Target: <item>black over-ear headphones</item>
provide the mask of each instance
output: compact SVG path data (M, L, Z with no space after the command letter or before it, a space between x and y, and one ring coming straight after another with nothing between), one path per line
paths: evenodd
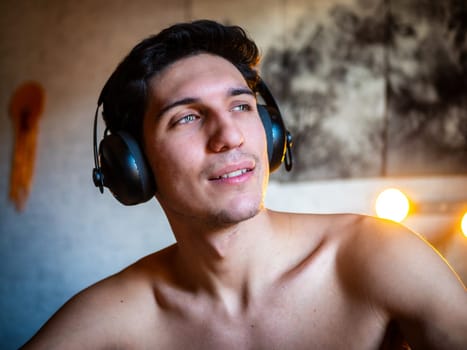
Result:
M93 132L94 163L93 176L94 185L103 193L103 188L107 187L120 202L125 205L134 205L148 201L154 196L156 189L156 183L149 165L137 141L127 131L120 131L110 134L107 128L97 148L97 124L99 108L103 102L101 93L95 114ZM287 172L291 170L293 161L292 154L292 136L285 126L278 106L270 91L264 82L260 80L257 86L258 92L265 104L257 104L259 114L266 132L269 162L270 172L275 171L284 161Z

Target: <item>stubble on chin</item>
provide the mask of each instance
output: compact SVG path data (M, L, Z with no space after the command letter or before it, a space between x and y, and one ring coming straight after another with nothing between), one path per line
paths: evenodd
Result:
M213 226L224 227L235 225L248 220L254 217L259 214L264 207L262 200L258 200L251 203L249 203L247 207L235 209L231 208L223 208L221 209L211 217L211 222Z

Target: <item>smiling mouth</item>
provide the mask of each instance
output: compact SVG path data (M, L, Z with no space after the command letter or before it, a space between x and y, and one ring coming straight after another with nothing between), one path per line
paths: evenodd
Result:
M240 176L244 174L252 171L252 169L246 168L242 169L241 169L227 173L217 177L210 179L212 180L216 180L227 179L236 177Z

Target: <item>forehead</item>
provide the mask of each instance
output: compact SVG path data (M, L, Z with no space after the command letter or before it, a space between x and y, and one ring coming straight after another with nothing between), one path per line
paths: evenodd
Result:
M165 100L179 97L207 92L211 89L218 90L226 86L233 87L248 87L245 79L238 69L229 61L219 56L205 53L195 55L180 59L167 67L151 79L149 83L150 90L149 95L157 101Z

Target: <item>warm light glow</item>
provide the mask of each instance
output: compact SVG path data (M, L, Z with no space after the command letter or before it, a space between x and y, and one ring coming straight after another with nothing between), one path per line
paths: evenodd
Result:
M377 197L375 207L378 217L389 219L398 222L400 222L406 218L408 214L410 206L409 201L405 194L399 190L394 188L390 188L381 192Z
M461 225L461 230L464 236L467 238L467 212L465 212L462 218Z

